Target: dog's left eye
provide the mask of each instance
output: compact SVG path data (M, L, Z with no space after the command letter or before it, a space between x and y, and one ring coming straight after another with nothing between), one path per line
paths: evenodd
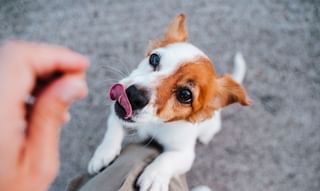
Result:
M149 60L149 64L153 67L154 71L155 71L159 70L160 60L160 56L158 54L154 53L150 55Z
M190 104L192 101L192 93L190 89L186 87L183 87L179 88L176 92L176 97L179 102L185 104Z

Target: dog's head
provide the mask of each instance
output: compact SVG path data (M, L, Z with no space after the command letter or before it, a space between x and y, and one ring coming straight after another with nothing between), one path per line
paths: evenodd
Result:
M172 21L163 37L151 42L147 50L146 56L132 73L110 89L110 96L115 102L114 109L117 116L126 124L132 126L136 124L148 122L170 122L178 120L182 120L194 123L212 117L214 111L233 103L238 102L243 105L248 105L250 102L243 87L235 81L228 75L217 77L211 61L203 52L193 45L187 42L187 33L185 25L185 16L181 13Z

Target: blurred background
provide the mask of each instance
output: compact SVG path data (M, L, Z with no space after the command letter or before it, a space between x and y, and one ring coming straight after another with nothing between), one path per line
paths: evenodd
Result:
M186 13L190 41L204 51L212 59L219 74L231 72L234 54L238 51L242 52L247 63L248 70L244 85L254 102L251 107L230 106L223 111L223 126L221 131L208 146L198 145L196 162L188 175L189 187L201 184L209 185L215 191L320 191L320 185L320 9L320 0L196 0L192 1L160 0L145 1L141 0L115 0L111 1L63 0L46 1L0 0L0 40L16 38L35 41L39 41L63 45L87 55L91 60L91 66L87 74L90 95L84 100L75 104L71 109L72 119L62 130L61 147L61 164L60 173L50 190L55 191L63 190L68 180L78 174L86 171L88 161L102 138L106 128L106 118L108 113L107 90L111 83L121 78L137 65L143 57L148 41L160 36L171 19L180 12Z

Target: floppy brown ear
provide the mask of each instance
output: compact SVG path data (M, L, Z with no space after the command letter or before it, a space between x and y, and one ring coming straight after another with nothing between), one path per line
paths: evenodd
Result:
M241 104L242 105L250 105L251 101L248 97L244 88L238 83L229 75L223 75L222 77L217 79L216 82L216 89L217 91L213 100L213 104L216 109L218 109L237 102Z
M147 52L147 55L154 49L156 48L163 47L169 44L179 42L184 42L186 41L188 36L185 24L185 15L183 14L179 14L173 19L167 28L167 29L163 37L159 39L152 41L149 45L146 52Z

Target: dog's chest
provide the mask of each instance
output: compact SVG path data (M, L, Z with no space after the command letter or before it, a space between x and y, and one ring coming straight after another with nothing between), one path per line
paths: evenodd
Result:
M140 140L142 141L147 139L151 139L155 140L164 147L171 148L182 148L188 145L192 145L195 143L197 136L197 129L194 125L187 123L171 123L169 124L161 125L145 126L137 128L135 135L139 137L134 139L136 140Z

